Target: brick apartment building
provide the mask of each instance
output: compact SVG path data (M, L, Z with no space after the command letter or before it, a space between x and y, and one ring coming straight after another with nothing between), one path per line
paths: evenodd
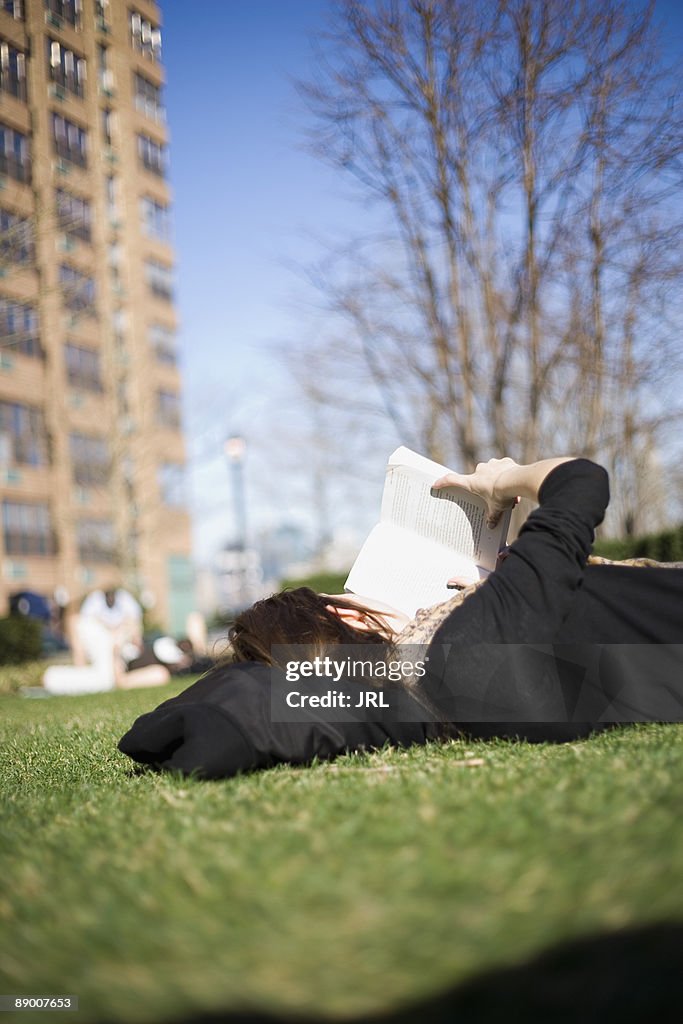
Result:
M152 619L177 632L193 604L189 520L184 497L184 450L180 411L180 379L176 356L167 158L159 7L147 0L0 0L0 507L0 614L5 614L11 593L26 589L76 600L96 586L118 581L153 603Z

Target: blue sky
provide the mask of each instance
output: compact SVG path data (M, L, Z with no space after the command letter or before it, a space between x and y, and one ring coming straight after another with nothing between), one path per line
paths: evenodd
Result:
M268 346L297 328L290 297L301 285L290 264L309 260L317 250L311 234L326 233L348 220L349 209L336 176L303 150L301 129L305 115L291 80L310 67L310 35L321 29L330 6L323 0L292 0L288 2L195 0L191 7L179 0L162 1L164 58L168 79L166 97L171 138L171 165L186 412L195 518L195 550L202 559L231 531L229 482L222 454L222 439L235 429L246 434L287 391L287 377ZM275 525L256 492L250 494L250 520L256 527ZM251 445L247 479L267 463ZM285 516L306 519L305 510L289 507Z
M314 0L297 0L293 3L196 1L192 6L174 0L162 4L164 19L164 57L168 73L167 99L172 145L171 181L175 192L176 240L180 264L180 299L191 374L216 369L215 356L222 349L243 366L247 350L278 325L277 305L288 276L280 264L289 255L297 255L301 248L294 237L301 227L331 213L333 178L297 147L296 109L298 104L288 78L305 67L309 48L307 32L319 26L327 4Z
M264 501L264 478L269 472L267 430L260 430L280 408L283 416L292 414L289 380L268 346L306 328L306 304L297 309L293 296L301 295L302 284L290 265L310 261L318 250L313 236L327 236L368 216L343 197L347 184L302 148L302 129L306 114L290 79L307 76L312 65L311 36L323 28L332 3L324 0L161 0L164 54L168 80L166 98L171 139L171 164L186 416L195 525L195 552L203 560L229 536L232 528L229 482L221 442L232 430L254 435L247 466L247 491L253 527L272 527L282 518L306 521L305 500L295 492L278 503ZM666 49L680 58L683 30L683 5L677 0L660 0L656 9L666 25ZM381 469L390 447L372 455L378 483L356 521L363 529L371 525L381 489Z

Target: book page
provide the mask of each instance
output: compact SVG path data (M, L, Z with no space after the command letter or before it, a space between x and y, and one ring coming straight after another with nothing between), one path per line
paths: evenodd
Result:
M538 507L538 503L534 502L530 499L522 497L512 511L510 517L506 540L507 544L512 544L517 538L523 525L531 512Z
M410 467L429 475L433 474L432 481L436 480L439 477L451 472L448 468L404 446L402 446L393 451L388 460L388 466L397 465Z
M505 513L494 531L486 528L486 505L482 499L457 486L434 491L431 486L437 478L449 472L447 468L401 446L390 455L386 472L380 520L365 542L346 582L346 589L361 596L384 602L412 616L417 608L430 606L448 599L455 592L446 587L446 581L454 575L473 582L495 569L498 552L503 545L511 513Z
M388 464L382 501L380 521L394 524L467 556L489 571L495 569L496 560L507 526L509 515L505 516L493 531L486 527L486 505L482 498L456 487L435 491L430 487L437 475L404 465Z
M412 618L418 609L446 601L457 592L445 585L451 576L460 576L474 583L481 575L473 559L399 526L384 521L375 526L366 540L346 582L345 589L361 596L383 601Z

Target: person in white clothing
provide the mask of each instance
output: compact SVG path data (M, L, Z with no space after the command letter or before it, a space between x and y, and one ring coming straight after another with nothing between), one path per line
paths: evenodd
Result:
M121 587L94 591L85 599L78 613L69 617L67 631L74 661L72 666L50 666L43 676L43 686L49 692L55 694L81 694L102 692L116 688L131 688L162 685L169 681L170 673L164 665L152 664L127 672L124 654L135 656L142 648L142 609L134 597Z
M119 642L142 642L142 609L134 597L126 589L110 587L104 590L95 590L88 595L81 606L80 613L81 618L94 618L115 634Z

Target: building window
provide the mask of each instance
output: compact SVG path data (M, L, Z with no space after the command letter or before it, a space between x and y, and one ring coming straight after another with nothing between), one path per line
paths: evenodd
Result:
M0 173L5 174L20 182L28 183L30 179L30 162L27 136L5 125L0 123Z
M97 28L102 31L108 31L109 0L95 0L94 4L96 24Z
M65 307L73 312L93 313L95 304L95 282L93 278L67 264L62 264L59 268L59 282Z
M123 349L125 346L125 337L127 326L127 318L126 311L119 307L112 312L111 322L114 342L118 349Z
M48 465L48 452L47 435L42 411L39 408L19 403L0 401L0 438L6 438L3 445L9 445L10 460L17 464L36 466Z
M149 342L158 362L175 366L177 362L177 350L175 332L170 328L158 323L154 323L149 326L148 331L148 336Z
M10 44L4 41L0 41L0 92L9 94L24 102L27 98L26 83L26 61L25 54Z
M67 377L69 386L83 390L98 392L103 392L100 357L99 351L67 343L64 348Z
M105 180L105 185L107 212L110 220L115 220L118 216L117 182L114 176L107 176Z
M115 241L109 243L107 252L108 258L108 262L111 279L114 285L118 287L120 284L123 250L119 242Z
M120 270L122 262L123 252L121 244L117 241L113 241L108 244L107 250L108 262L110 268L114 269L118 272Z
M98 81L100 89L107 94L113 93L114 85L114 81L113 72L109 66L109 52L108 47L98 43L97 48Z
M169 242L171 235L171 227L170 210L168 206L159 203L151 197L144 196L140 200L140 213L144 233L149 237L164 242Z
M129 22L131 38L131 43L134 49L146 58L156 61L161 61L161 30L151 22L143 17L136 11L132 9L129 12Z
M82 98L84 94L84 85L86 78L86 60L56 41L46 37L48 72L50 80L57 85L67 90L75 96Z
M16 19L23 19L23 5L22 0L2 0L2 10L3 10L12 17Z
M166 505L178 508L187 506L187 483L185 466L180 464L166 463L158 466L158 481L162 502Z
M38 313L36 309L31 305L14 301L4 297L0 297L0 349L8 349L35 358L41 358L43 354L40 343Z
M153 259L147 259L145 262L145 272L148 286L151 292L159 298L169 301L173 301L173 267L167 265Z
M111 148L113 145L114 121L114 115L111 109L107 108L103 108L101 111L101 116L102 136L106 146Z
M181 413L180 398L178 394L159 390L157 393L157 423L162 426L172 429L180 429L181 423Z
M163 177L166 173L166 146L156 142L146 135L138 134L138 156L140 161L146 170Z
M35 259L35 253L33 225L31 219L23 217L0 207L0 266L4 269L16 265L24 266L32 264Z
M136 109L150 119L160 123L164 123L166 114L161 94L161 88L154 83L138 73L134 73L134 101Z
M9 555L54 555L57 551L56 539L52 529L49 506L45 503L31 503L3 501L3 527L5 552Z
M130 406L128 394L129 392L127 379L122 379L118 381L116 390L117 406L119 415L124 416L128 416L130 412Z
M115 561L116 555L116 543L114 527L112 522L108 520L92 519L82 519L76 522L76 536L79 558L83 562L96 562L109 563Z
M82 0L45 0L45 8L57 19L61 19L73 27L76 28L80 27L80 22L82 7Z
M89 201L74 195L62 189L57 189L55 193L57 219L60 227L69 235L91 243L91 207Z
M106 485L109 479L111 463L108 445L105 438L89 436L78 433L71 433L69 439L69 443L73 477L74 482L85 487L97 487Z
M62 158L81 167L87 167L87 131L53 111L52 116L52 130L54 151Z

